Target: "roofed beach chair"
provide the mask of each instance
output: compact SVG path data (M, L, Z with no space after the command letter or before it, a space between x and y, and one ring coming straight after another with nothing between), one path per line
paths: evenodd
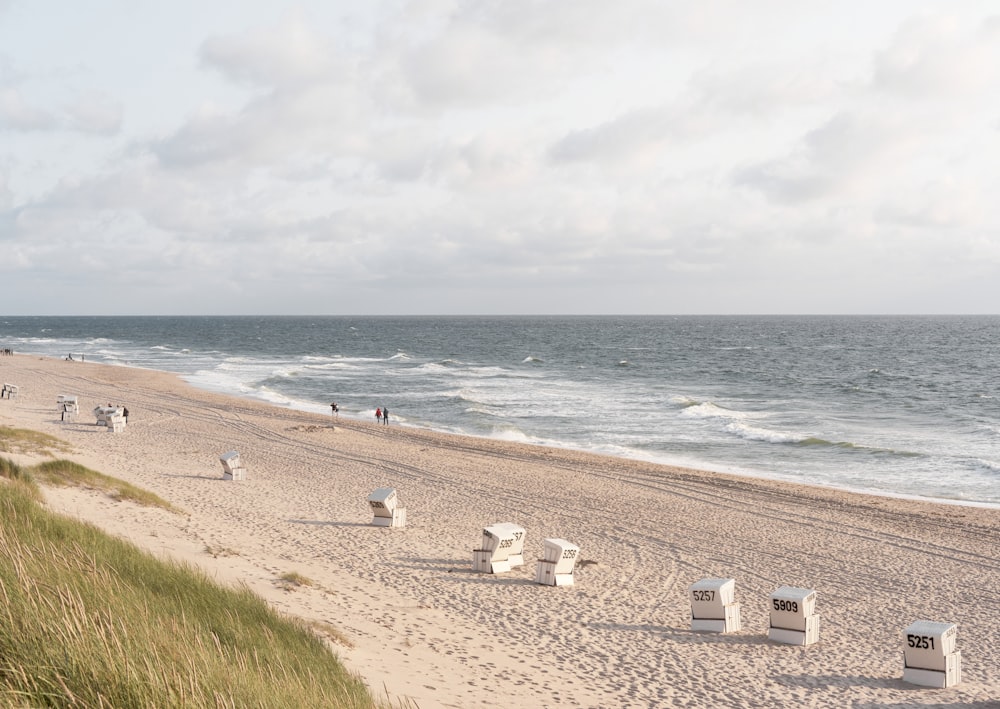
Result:
M224 480L234 480L238 481L245 480L246 474L246 470L242 462L240 455L237 451L233 450L224 454L219 458L224 470L223 477Z
M406 510L398 504L399 500L395 488L386 487L374 490L367 498L374 515L371 525L389 527L404 527L406 522Z
M523 565L523 548L525 536L525 531L523 527L512 523L497 523L483 528L483 538L481 548L473 550L473 570L480 572L497 574L510 571L512 567Z
M535 579L536 583L554 586L574 585L574 579L573 574L579 557L580 547L564 539L556 538L548 538L543 541L544 549L544 557L537 562Z

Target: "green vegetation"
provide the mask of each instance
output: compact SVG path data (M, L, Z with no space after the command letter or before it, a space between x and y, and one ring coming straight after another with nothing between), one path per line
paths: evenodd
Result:
M72 485L100 490L119 500L127 500L141 505L159 507L172 511L178 511L172 505L155 494L126 482L89 469L79 464L64 460L55 460L38 464L28 469L34 479L44 484L63 486Z
M302 586L312 586L314 581L297 572L286 572L279 577L279 580L287 586L285 587L292 588Z
M18 429L7 426L0 426L0 452L28 454L39 454L51 456L53 451L60 452L68 452L72 449L67 443L57 438L44 433L25 429Z
M348 648L353 648L354 644L346 635L333 625L324 621L314 620L306 623L311 630L322 637L325 637L332 642Z
M0 469L8 479L0 487L0 706L119 707L378 707L362 682L348 673L320 638L304 624L280 616L248 589L224 589L190 566L164 562L92 526L47 512L38 502L38 492L28 473L1 459Z
M0 458L0 477L7 478L13 480L21 480L30 481L30 476L22 467L17 465L8 459Z
M214 558L235 556L239 556L239 552L229 547L213 547L209 545L205 545L205 552Z

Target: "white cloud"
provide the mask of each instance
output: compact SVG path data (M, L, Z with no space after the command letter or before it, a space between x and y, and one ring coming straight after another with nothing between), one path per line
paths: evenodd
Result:
M199 5L181 0L167 14L147 5L130 6L126 21L138 28L155 21L154 46L116 59L38 44L48 26L43 13L26 4L6 13L0 31L0 136L0 203L0 239L11 256L0 262L0 296L31 291L33 308L66 308L62 269L101 287L128 285L132 312L228 312L749 312L882 310L902 307L884 295L889 272L897 293L913 294L912 311L929 307L928 284L994 271L1000 213L989 196L1000 187L990 156L1000 147L999 20L960 0L936 14L913 14L908 3L809 5L773 0L750 4L717 0L684 6L651 0L581 0L570 5L519 0L428 0L361 4L304 0L289 12L269 1ZM92 47L109 46L100 24L80 16ZM980 307L955 292L953 311Z
M12 193L7 183L6 175L0 172L0 210L9 210L13 204Z
M1000 68L1000 32L996 28L996 18L985 18L975 25L963 24L958 17L938 14L923 14L905 20L886 49L876 53L873 86L886 91L897 92L915 98L931 98L935 101L941 97L987 90L990 85L995 86Z
M899 161L905 161L916 142L901 118L889 116L861 116L853 114L838 114L804 136L788 156L738 169L735 175L736 184L759 190L770 199L780 203L797 203L839 195L854 188L870 184L871 179L890 173Z
M90 90L82 93L67 109L73 127L82 132L103 135L114 135L120 131L123 118L123 106L120 102L104 92Z
M960 181L948 175L930 181L917 189L900 194L890 195L874 213L877 219L922 230L946 230L942 233L951 234L952 230L973 227L987 220L986 197L977 183L966 180Z
M668 111L657 108L640 108L593 128L572 131L553 145L550 152L552 159L558 162L567 161L592 160L615 163L623 162L631 164L655 160L667 142L678 130L677 120L691 117L673 115Z
M411 15L404 15L403 21L416 20L425 31L407 35L396 25L394 34L384 37L382 48L389 50L388 42L403 39L401 51L397 55L398 67L419 104L431 106L474 106L486 103L518 104L550 95L575 76L587 74L604 61L604 54L626 36L648 36L648 23L661 14L657 4L630 0L614 4L582 0L569 12L559 5L521 0L441 3L449 8L434 7L432 14L419 2Z
M0 89L0 127L18 131L39 131L50 130L56 126L56 119L52 114L32 104L24 98L21 92L15 88Z
M239 35L207 38L198 53L204 65L219 70L232 80L267 89L286 90L314 83L327 83L341 71L342 60L336 54L336 37L321 36L312 28L302 12L293 12L273 27L261 28Z

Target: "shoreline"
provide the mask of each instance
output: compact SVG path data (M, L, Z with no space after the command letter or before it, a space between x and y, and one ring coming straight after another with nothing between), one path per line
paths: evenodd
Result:
M704 462L688 464L655 457L627 456L576 447L562 442L551 445L543 442L517 441L465 432L458 433L438 428L403 423L397 425L404 428L446 435L566 451L630 461L671 468L702 471L707 473L827 489L855 494L896 499L928 502L937 504L976 507L1000 510L1000 503L987 501L936 497L916 494L855 487L822 482L810 482L769 475L764 471L742 469ZM300 400L301 406L291 404L281 404L256 396L242 396L224 389L201 386L190 381L188 375L141 367L132 364L118 365L95 363L104 366L122 366L175 375L182 381L193 388L223 396L251 401L260 404L323 417L324 405ZM345 415L344 420L366 424L366 419ZM332 422L340 421L339 417Z
M5 380L23 387L18 400L0 402L0 423L49 433L74 445L72 460L151 490L187 512L185 517L137 508L85 490L45 490L50 505L162 554L196 564L224 583L244 582L282 611L334 624L354 644L337 652L380 695L412 698L420 707L581 706L906 705L993 701L1000 693L1000 651L990 637L1000 617L1000 512L993 508L844 491L835 488L682 468L584 452L323 416L196 388L177 374L19 354L0 362ZM902 683L901 630L919 618L958 623L964 682L948 690L926 690ZM819 645L800 648L767 642L766 596L780 584L816 589L823 626ZM706 577L735 578L743 615L743 630L726 636L691 632L687 586ZM498 521L512 521L526 528L525 566L503 575L474 574L470 562L484 525ZM533 583L534 563L545 537L561 537L580 545L583 561L572 587L551 588ZM404 529L373 528L365 496L382 485L396 487L409 516ZM124 433L109 433L93 425L89 409L106 400L125 403L133 414ZM238 448L249 470L246 482L222 481L219 454ZM77 423L60 424L54 401L62 393L80 395L81 413ZM293 570L315 581L315 586L288 590L276 579Z
M614 436L614 440L603 440L600 427L587 436L578 431L567 435L562 427L513 424L513 436L474 422L459 411L438 411L438 421L424 419L419 403L412 401L405 408L415 417L405 424L426 430L588 452L675 467L691 468L724 474L813 485L865 494L909 497L947 504L999 507L992 448L957 456L944 445L947 437L926 448L913 440L914 431L901 427L902 439L878 437L874 440L848 433L841 435L829 430L821 438L813 438L810 424L791 425L787 432L780 426L744 432L743 415L738 406L720 441L719 425L708 426L715 431L690 430L685 423L675 430L678 420L701 420L702 414L692 417L670 413L667 420L657 419L650 442ZM166 357L146 361L139 349L117 347L99 351L94 362L117 366L160 368L152 371L173 372L198 389L311 413L328 413L328 401L341 396L321 393L328 382L320 381L318 387L276 385L255 375L231 377L211 362L204 369ZM264 367L262 377L267 377L269 357L276 356L285 363L271 374L283 378L288 365L293 382L312 355L293 356L287 362L271 348L267 358L247 360ZM363 421L373 418L375 407L365 408L365 401L351 409L342 414ZM960 436L951 442L961 450L986 443ZM874 468L864 451L886 457ZM182 340L182 345L152 347L173 352L190 352L179 348L188 341ZM323 362L337 361L338 355L332 354L315 356ZM60 358L59 353L43 349L31 353ZM861 450L842 457L841 448ZM104 334L121 336L117 329ZM313 399L318 394L333 399ZM701 404L712 405L711 397Z

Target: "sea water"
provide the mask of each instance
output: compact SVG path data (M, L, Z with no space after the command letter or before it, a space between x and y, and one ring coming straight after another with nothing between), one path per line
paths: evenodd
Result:
M1000 504L1000 400L998 396L1000 317L994 316L727 316L457 317L1 317L0 346L35 354L175 372L197 387L332 416L330 403L337 402L341 416L374 421L376 407L389 408L392 424L597 452L622 457L852 489L981 504Z

